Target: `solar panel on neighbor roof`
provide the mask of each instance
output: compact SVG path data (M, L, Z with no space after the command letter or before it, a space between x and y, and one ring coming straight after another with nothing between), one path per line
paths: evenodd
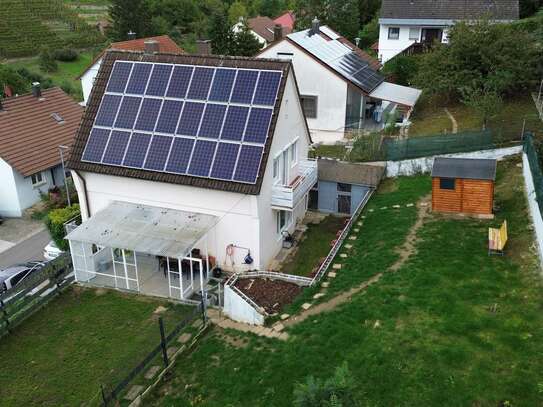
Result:
M282 75L282 71L135 62L116 61L113 68L82 157L83 161L117 166L255 184L259 171Z

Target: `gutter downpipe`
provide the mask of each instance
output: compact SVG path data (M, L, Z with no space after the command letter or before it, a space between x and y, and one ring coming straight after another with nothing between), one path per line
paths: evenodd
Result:
M87 197L88 197L87 190L86 182L85 180L77 170L73 170L78 177L80 179L83 191L83 195L84 205L87 215L87 220L91 215Z

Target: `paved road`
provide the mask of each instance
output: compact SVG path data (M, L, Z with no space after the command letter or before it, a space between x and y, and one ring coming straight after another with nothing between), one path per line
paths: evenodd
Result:
M0 269L19 263L22 263L33 260L44 260L43 255L43 249L51 239L48 230L43 230L0 254Z

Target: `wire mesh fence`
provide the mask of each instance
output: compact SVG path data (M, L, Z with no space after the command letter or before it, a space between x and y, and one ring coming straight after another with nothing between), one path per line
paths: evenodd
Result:
M534 137L530 134L531 135L526 135L524 145L524 151L528 159L529 164L532 175L536 195L536 199L540 210L543 214L543 174L539 157L538 150Z

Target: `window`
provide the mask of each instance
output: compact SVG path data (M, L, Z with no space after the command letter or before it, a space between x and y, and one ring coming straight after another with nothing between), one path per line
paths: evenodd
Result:
M278 179L279 177L279 171L280 159L280 155L273 160L273 179Z
M440 189L449 190L454 190L455 188L455 179L453 178L440 178Z
M419 41L420 32L419 28L410 28L409 35L409 40L415 41Z
M338 182L337 185L337 191L340 192L350 193L351 191L351 184L341 183Z
M297 162L297 141L296 141L289 147L290 151L290 157L291 165L294 166Z
M389 27L388 34L388 39L391 40L398 40L399 38L400 32L400 28L398 27Z
M301 95L300 97L304 113L307 118L316 118L317 116L317 96L315 96Z
M280 234L285 230L287 229L290 224L291 216L291 212L287 211L278 211L277 214L277 233Z
M45 183L44 177L42 172L41 172L31 175L31 178L32 186L35 187L39 186Z
M294 55L293 53L287 52L277 52L277 58L280 59L292 60Z

